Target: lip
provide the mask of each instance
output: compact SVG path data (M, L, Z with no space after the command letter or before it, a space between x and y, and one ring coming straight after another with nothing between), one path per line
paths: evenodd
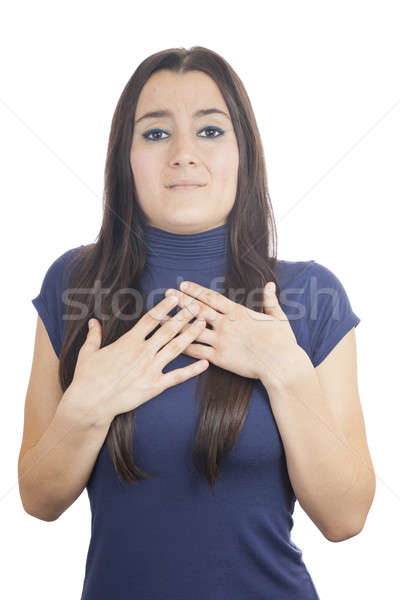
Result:
M168 184L165 186L169 189L182 188L180 187L191 188L202 187L206 185L207 184L195 179L184 178L182 179L177 179L172 181Z
M179 184L181 185L177 185L169 187L168 189L172 191L177 190L190 190L199 189L205 186L203 185L198 185L200 184L193 185L183 184Z

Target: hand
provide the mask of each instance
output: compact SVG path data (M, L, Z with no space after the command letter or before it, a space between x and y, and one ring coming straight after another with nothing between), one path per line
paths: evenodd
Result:
M263 314L236 303L219 293L192 282L186 282L188 286L184 288L180 284L181 291L173 289L166 291L166 295L173 293L179 297L179 307L200 305L199 318L204 318L211 325L212 329L205 328L196 339L197 343L191 343L184 349L184 353L192 357L205 359L220 367L245 377L257 378L275 385L290 374L292 366L304 352L298 344L286 315L280 306L274 290L270 291L267 287L263 287Z
M94 325L88 332L86 340L80 349L77 361L73 380L68 390L68 398L78 409L83 407L82 415L90 413L94 422L112 421L115 415L132 410L168 388L195 376L209 367L207 360L204 364L197 361L185 367L176 369L163 374L162 370L172 359L181 354L185 347L196 338L205 326L205 321L197 320L181 331L193 317L193 312L184 309L172 317L167 316L177 302L171 303L171 298L165 298L139 319L137 323L117 340L101 349L102 325L94 318ZM165 321L151 337L144 340L164 319Z

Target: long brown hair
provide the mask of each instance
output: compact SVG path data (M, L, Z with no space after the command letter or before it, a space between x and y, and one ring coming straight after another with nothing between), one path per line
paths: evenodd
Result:
M112 343L135 324L146 310L137 311L138 294L129 295L117 315L110 307L112 295L125 287L140 291L140 280L146 258L144 235L145 216L137 200L129 157L137 103L142 88L153 73L162 69L184 74L193 70L202 71L212 78L219 87L230 113L239 148L239 162L238 181L235 201L226 221L229 241L224 293L239 289L244 292L240 298L236 295L234 301L263 313L260 301L255 302L254 289L261 290L267 281L274 280L278 299L280 293L279 284L275 276L277 257L276 227L268 191L266 170L261 140L249 98L239 77L222 57L207 48L196 46L189 49L175 48L158 52L148 57L140 64L127 83L118 101L112 121L106 160L102 224L95 243L81 247L73 262L73 270L68 289L79 289L79 300L87 309L85 316L79 319L74 308L74 294L69 291L66 315L76 315L66 319L65 334L60 356L59 375L63 392L69 386L73 378L78 353L87 336L87 322L93 316L102 323L102 347ZM193 449L194 464L200 474L201 468L212 489L218 475L223 455L235 446L245 420L255 380L241 376L210 363L208 369L197 378L196 398L199 402L200 386L204 383L201 412ZM119 479L131 482L154 475L143 472L135 463L132 452L135 409L115 416L107 434L107 445ZM97 279L109 293L101 295L100 310L92 290ZM140 314L132 321L118 317L127 307L130 314ZM89 292L82 297L82 288Z

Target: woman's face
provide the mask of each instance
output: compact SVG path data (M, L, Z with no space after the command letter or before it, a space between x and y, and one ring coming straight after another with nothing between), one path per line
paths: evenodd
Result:
M237 142L227 106L219 89L211 77L200 71L179 74L164 70L153 74L145 84L139 96L136 112L130 159L138 201L147 219L147 224L174 233L196 233L208 230L224 224L234 203L236 194L239 157ZM202 187L168 187L173 180L190 179L203 183ZM216 109L223 113L195 114L203 109ZM148 112L169 111L166 115L144 117Z

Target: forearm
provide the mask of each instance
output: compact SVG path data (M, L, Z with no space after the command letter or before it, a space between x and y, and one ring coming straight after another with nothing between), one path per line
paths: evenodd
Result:
M345 539L352 536L362 527L363 515L368 512L371 487L374 479L372 465L366 462L350 445L341 431L329 406L325 400L314 368L305 351L296 371L296 377L286 384L269 386L261 379L268 392L271 406L284 446L288 471L293 488L300 504L324 535L333 540Z
M56 519L77 499L85 487L101 447L106 437L111 422L107 420L94 420L92 414L79 411L76 403L65 393L59 404L53 419L39 441L23 455L18 466L20 495L25 509L28 513L47 521Z

